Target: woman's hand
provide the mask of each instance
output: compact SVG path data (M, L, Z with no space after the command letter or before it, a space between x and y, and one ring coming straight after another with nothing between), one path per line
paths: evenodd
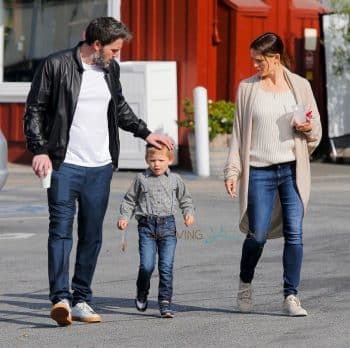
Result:
M231 198L233 198L237 197L236 186L236 181L232 179L226 179L225 182L225 187L228 194Z
M312 125L311 121L312 115L312 110L311 110L306 113L306 118L305 122L299 123L294 122L296 123L294 125L296 130L302 132L308 132L312 130Z
M308 119L306 119L306 121L302 123L296 124L295 123L295 128L297 131L304 132L308 132L312 130L312 124L310 120Z

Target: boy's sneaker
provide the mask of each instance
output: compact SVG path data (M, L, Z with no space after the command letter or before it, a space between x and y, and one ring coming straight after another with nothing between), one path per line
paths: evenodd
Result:
M90 323L94 323L101 322L101 317L85 302L79 302L74 306L72 308L72 319L76 321L78 321Z
M284 312L290 316L296 317L303 316L307 316L307 311L303 308L302 307L299 299L294 295L290 295L285 298L283 305Z
M170 302L165 300L163 300L159 305L160 310L160 314L162 318L174 318L175 315L171 308Z
M68 299L63 299L52 306L51 312L50 314L51 318L57 322L59 326L67 326L72 324L72 319L71 312L70 303Z
M142 312L146 311L148 304L147 298L143 299L135 298L135 305L137 310Z
M253 291L251 283L244 283L244 282L240 280L238 292L237 297L237 301L238 307L241 312L251 312L253 306L252 295Z

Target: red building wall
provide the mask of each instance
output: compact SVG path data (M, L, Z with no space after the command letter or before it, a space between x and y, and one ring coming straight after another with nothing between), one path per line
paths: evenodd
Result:
M254 73L249 53L249 45L255 37L267 31L273 31L279 34L285 42L288 54L293 59L293 70L305 76L304 28L316 28L320 34L319 14L326 11L317 0L147 0L121 0L121 18L135 35L130 44L123 45L122 60L171 60L177 62L179 120L183 117L181 110L181 102L186 97L192 97L192 91L197 86L207 87L209 98L214 100L225 99L234 101L238 84L240 80ZM0 104L0 125L9 142L9 161L27 160L28 154L25 150L22 124L23 104ZM318 44L314 57L313 78L311 83L319 105L324 126L326 123L326 114L324 74L320 54L320 45ZM186 129L179 129L179 150L180 166L189 167Z
M320 33L319 14L327 11L315 0L287 0L283 1L275 0L223 0L219 2L219 21L228 40L223 40L221 47L219 49L219 55L227 56L227 51L232 58L231 63L235 67L228 69L231 83L231 90L226 95L227 98L234 99L237 87L240 80L254 73L254 70L249 55L249 46L252 40L262 33L269 31L276 32L282 39L286 46L286 50L292 62L292 70L304 76L305 75L304 62L304 28L316 28L319 36ZM317 49L314 55L315 59L313 79L311 82L317 96L323 88L323 84L321 80L323 73L323 68L320 63L320 46L319 43ZM225 95L225 90L218 90L218 95ZM218 76L222 67L221 64L218 68ZM226 58L218 58L222 60Z
M192 97L192 90L197 86L203 86L207 88L209 97L215 99L217 79L216 72L217 47L213 42L214 29L213 17L216 6L216 1L210 0L131 0L122 2L121 13L122 21L126 23L135 36L129 45L123 45L122 60L171 60L177 62L179 119L181 116L181 101L186 97ZM179 151L180 165L189 166L187 144L187 132L182 128L179 132Z
M223 39L218 48L218 55L221 62L217 67L217 73L223 80L226 76L227 83L225 87L218 85L216 98L234 100L239 81L253 74L254 72L249 53L249 45L254 38L266 31L266 21L270 8L263 1L257 0L224 0L219 2L219 7L218 16L220 32L222 27Z
M207 88L209 98L234 100L239 81L254 73L249 53L249 45L254 38L267 31L277 32L284 41L289 55L293 63L292 69L305 77L304 58L304 28L316 28L319 36L320 31L319 14L326 11L317 0L173 0L128 0L122 2L121 12L123 21L129 26L135 37L129 46L123 47L123 60L176 60L178 68L178 92L179 118L184 117L181 113L181 101L186 97L191 97L193 88L200 85ZM313 80L311 82L324 122L326 116L323 68L319 59L320 49L319 44L314 56ZM187 130L179 129L180 164L187 166Z
M8 159L10 162L27 163L31 163L31 157L30 153L26 150L25 143L25 138L23 132L23 122L24 104L20 103L0 103L0 128L7 140L8 144Z

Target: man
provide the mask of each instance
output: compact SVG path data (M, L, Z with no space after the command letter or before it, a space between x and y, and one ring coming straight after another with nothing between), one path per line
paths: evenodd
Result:
M113 168L118 166L119 146L118 127L130 132L157 147L164 143L169 149L173 147L171 139L162 135L151 133L144 122L137 118L123 97L119 79L120 69L114 58L118 58L124 42L131 40L131 34L124 24L109 16L93 19L86 29L85 40L79 43L75 48L52 54L46 59L35 74L27 100L24 118L24 128L28 148L33 154L32 168L38 177L46 176L52 169L51 187L48 191L48 203L50 216L48 246L48 269L50 289L50 299L52 303L51 316L59 325L70 325L73 320L88 322L101 322L101 317L89 306L92 296L91 283L102 241L102 225L108 202ZM69 258L72 246L72 229L76 206L78 201L78 235L77 252L74 273L71 284L72 294L69 289Z

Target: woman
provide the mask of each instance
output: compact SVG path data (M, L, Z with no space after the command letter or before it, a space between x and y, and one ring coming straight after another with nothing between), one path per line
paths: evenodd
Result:
M267 238L284 237L283 264L284 296L283 309L290 316L306 316L308 312L302 307L297 295L303 254L302 225L310 193L310 169L309 156L320 142L322 132L318 109L309 82L288 70L288 60L284 52L284 45L279 36L273 33L265 33L254 40L250 46L250 54L257 72L254 76L242 81L239 86L236 104L236 113L229 155L224 171L225 185L227 192L232 198L237 196L237 184L239 180L240 220L240 229L247 234L243 244L240 268L240 280L237 300L240 311L249 312L252 308L252 284L255 268L261 256ZM305 120L297 123L293 116L293 107L297 104L305 105Z

